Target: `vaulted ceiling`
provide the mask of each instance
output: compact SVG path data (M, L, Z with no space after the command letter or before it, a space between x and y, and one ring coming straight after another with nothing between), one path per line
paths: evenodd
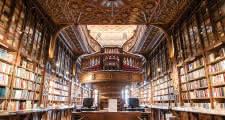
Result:
M141 31L146 34L138 35L137 41L134 42L130 41L126 44L128 46L135 43L135 47L131 47L133 52L144 53L148 52L151 48L150 44L154 44L154 41L158 40L163 36L163 32L158 28L150 25L159 25L165 27L171 26L181 14L185 8L189 5L191 0L37 0L38 3L47 14L54 22L56 24L63 26L69 26L62 30L61 34L69 41L70 45L73 50L75 54L82 54L94 51L99 48L99 44L92 40L93 39L85 40L88 38L82 35L87 35L88 31L84 33L79 29L79 25L147 25L145 31ZM91 44L97 48L90 47L90 43Z

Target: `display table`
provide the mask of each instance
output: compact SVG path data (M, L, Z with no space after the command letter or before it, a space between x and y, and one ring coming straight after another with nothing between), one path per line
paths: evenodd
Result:
M78 118L84 120L138 120L142 118L143 116L141 115L145 115L145 118L147 114L147 120L150 120L150 115L151 117L150 113L136 112L100 112L96 111L94 112L73 112L72 115L73 120L77 120Z

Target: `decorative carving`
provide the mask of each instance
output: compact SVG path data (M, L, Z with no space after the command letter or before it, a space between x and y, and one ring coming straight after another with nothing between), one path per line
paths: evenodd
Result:
M91 73L87 73L81 74L79 75L79 79L81 83L101 83L108 82L125 83L135 82L139 81L140 82L144 80L144 74L142 73L123 72L95 72L94 75L95 80L94 78L93 80L93 74Z
M151 50L154 45L154 42L158 42L156 41L162 36L160 35L164 33L163 32L160 28L152 26L151 25L150 33L145 41L143 41L144 43L142 47L140 52L142 53L146 53L149 52L150 48ZM149 46L150 45L152 46Z
M187 0L130 0L75 0L37 0L47 13L53 19L55 23L62 24L70 24L74 23L85 24L144 24L148 23L157 24L167 24L172 21L183 7L188 4Z

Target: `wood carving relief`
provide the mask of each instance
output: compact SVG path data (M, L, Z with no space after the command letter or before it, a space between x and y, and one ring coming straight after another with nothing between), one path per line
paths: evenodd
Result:
M52 18L55 23L62 24L73 24L71 23L80 24L144 24L148 23L159 24L168 24L177 14L184 6L188 4L187 0L112 0L57 0L38 0L38 1L47 13Z

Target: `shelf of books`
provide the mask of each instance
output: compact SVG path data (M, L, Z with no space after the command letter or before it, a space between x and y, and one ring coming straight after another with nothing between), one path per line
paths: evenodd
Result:
M169 107L171 105L169 104L174 104L174 99L175 99L173 94L174 92L172 81L169 70L169 64L167 48L167 43L166 41L162 41L157 47L156 50L151 53L150 62L150 73L151 77L149 78L151 85L152 103L152 105L156 105L165 107ZM165 39L164 37L163 39Z
M6 1L0 1L0 8L4 11L0 13L0 18L1 22L0 29L0 67L1 65L0 74L1 78L0 82L1 96L0 94L1 100L0 107L1 111L14 111L30 109L36 108L40 105L38 103L40 99L40 91L43 73L43 69L40 63L43 63L45 54L43 51L47 48L46 40L47 42L47 36L43 36L45 28L43 28L39 21L34 21L34 19L30 18L25 19L25 5L22 1L16 2L12 0L8 0ZM31 15L27 13L27 16L31 16ZM37 24L37 27L33 27ZM26 56L23 54L26 53ZM10 8L14 7L14 9ZM36 14L32 16L34 17ZM30 44L28 45L28 41Z
M150 101L151 97L150 95L151 95L150 91L151 93L150 89L151 87L149 83L148 83L143 86L139 88L140 95L139 100L140 98L140 104L147 105L145 104L150 104L151 100Z
M145 99L145 91L144 87L140 87L142 88L139 88L139 93L140 97L139 98L140 104L145 104L146 100Z
M225 110L224 99L225 94L224 83L224 76L225 46L224 42L225 38L225 31L224 27L225 23L225 17L224 8L225 2L222 0L208 0L206 1L202 1L197 10L194 14L185 20L184 24L175 26L176 29L173 34L173 38L175 45L175 52L179 79L180 83L182 104L181 107L184 107L198 110L199 113L209 110Z
M82 97L81 93L83 92L81 92L82 88L81 90L81 85L79 83L75 82L72 83L71 92L71 96L72 104L78 105L82 104Z
M64 104L69 104L69 92L70 94L69 90L71 82L64 79L60 77L54 76L56 75L51 75L51 79L49 81L49 90L48 97L49 103Z
M40 100L40 89L42 78L42 69L37 66L33 63L24 59L21 59L19 64L16 69L16 73L11 88L12 86L11 100L8 105L8 110L11 111L15 111L29 109L36 108L40 105L38 105L38 101Z
M137 84L138 83L134 82L130 85L130 96L133 98L139 98L140 94L139 96L139 87L138 89Z

